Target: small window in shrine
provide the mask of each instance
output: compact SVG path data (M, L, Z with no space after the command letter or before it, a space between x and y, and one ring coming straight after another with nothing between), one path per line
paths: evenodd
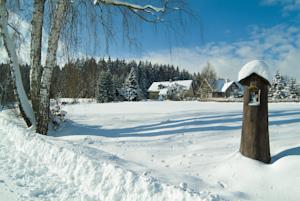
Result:
M249 101L248 105L251 106L256 106L260 105L260 96L261 90L256 87L257 86L251 85L250 84L249 91Z

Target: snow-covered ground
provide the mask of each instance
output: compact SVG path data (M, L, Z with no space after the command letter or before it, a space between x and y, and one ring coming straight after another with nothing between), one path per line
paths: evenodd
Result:
M6 111L0 112L0 200L186 200L267 200L278 201L287 200L296 201L300 200L300 114L300 103L285 103L269 104L270 138L271 145L272 163L267 165L241 156L238 151L240 138L242 119L242 103L164 102L150 102L131 102L100 104L92 103L83 103L71 105L65 105L63 109L68 112L67 116L68 120L56 131L52 131L49 137L36 135L29 130L24 129L18 120L12 121L10 112Z

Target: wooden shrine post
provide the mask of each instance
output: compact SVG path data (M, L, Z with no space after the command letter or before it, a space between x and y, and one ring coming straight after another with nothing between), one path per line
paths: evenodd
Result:
M268 88L270 84L268 80L259 75L255 73L253 73L239 81L244 87L244 93L243 116L242 134L241 139L240 150L241 154L247 157L264 162L265 163L270 163L271 159L270 154L269 135L268 124Z

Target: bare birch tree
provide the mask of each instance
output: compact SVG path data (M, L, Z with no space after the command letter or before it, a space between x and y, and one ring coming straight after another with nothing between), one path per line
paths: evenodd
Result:
M42 33L44 14L44 10L45 0L34 0L33 9L33 14L31 24L32 27L31 32L30 63L31 67L30 74L30 96L33 109L36 115L38 113L39 99L39 95L40 85L42 70L41 60L42 38Z
M6 0L0 0L0 25L1 35L3 40L4 46L7 52L9 59L10 63L11 75L13 81L13 85L16 98L22 115L28 127L29 126L35 126L35 117L34 113L30 104L23 86L22 81L19 64L18 58L16 53L16 49L8 31L8 13L6 9Z
M38 113L38 118L37 131L38 133L46 135L48 131L49 114L50 108L49 110L50 104L50 89L52 74L54 68L56 64L56 57L58 46L59 37L63 23L63 19L64 19L69 2L66 0L58 0L52 21L48 42L48 46L46 58L46 63L42 74L40 86L40 97Z

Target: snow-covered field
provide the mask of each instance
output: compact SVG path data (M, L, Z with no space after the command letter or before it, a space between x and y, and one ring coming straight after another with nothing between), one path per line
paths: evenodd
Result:
M164 102L148 102L131 102L100 104L92 103L83 103L71 105L65 105L63 109L68 112L67 116L68 120L57 130L50 133L50 137L37 135L27 129L17 120L12 120L12 114L8 111L1 111L0 119L0 200L131 200L151 200L155 201L166 200L249 200L296 201L300 200L300 103L285 103L269 104L270 138L272 159L272 163L267 165L241 156L238 151L241 131L242 103Z

